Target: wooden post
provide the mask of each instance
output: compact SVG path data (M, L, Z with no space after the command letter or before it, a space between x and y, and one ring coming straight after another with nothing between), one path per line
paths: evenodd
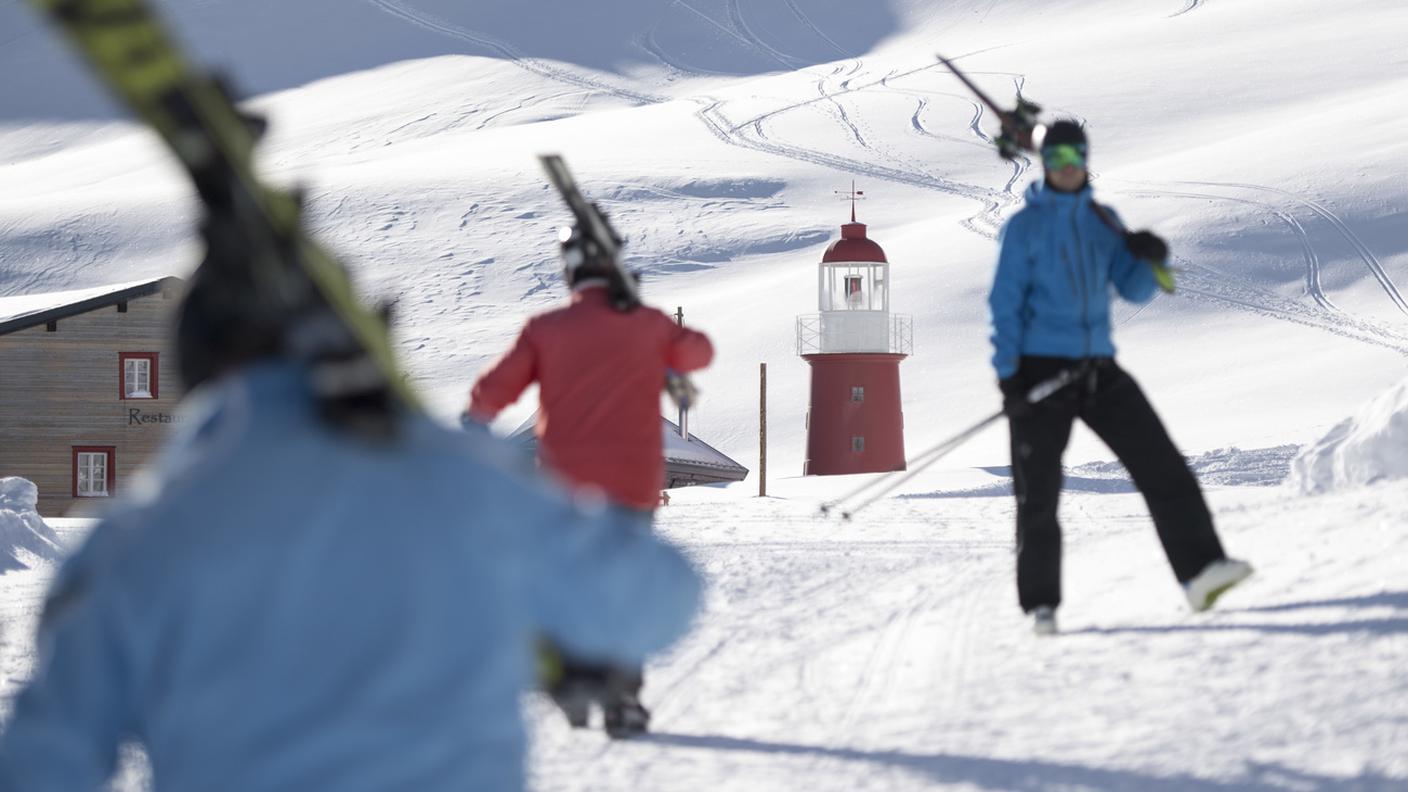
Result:
M678 410L678 424L680 437L687 441L689 440L688 419L688 411L682 405ZM684 316L682 306L677 306L677 310L675 317L679 326L683 328L683 320Z
M759 497L766 497L767 457L767 410L766 389L767 385L766 372L766 363L760 363L760 417L759 421L760 441L759 482Z

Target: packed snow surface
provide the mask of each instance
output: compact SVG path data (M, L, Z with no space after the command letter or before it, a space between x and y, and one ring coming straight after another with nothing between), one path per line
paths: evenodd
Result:
M1407 482L1402 481L1408 341L1408 58L1408 8L1399 0L953 0L676 0L483 0L159 0L195 50L227 72L272 124L259 163L273 182L306 186L311 229L350 264L364 292L396 301L397 349L432 409L449 420L462 409L472 376L505 349L527 316L563 300L553 231L568 215L546 186L533 155L559 151L624 234L647 299L712 335L717 349L690 430L754 472L741 485L677 492L659 522L708 572L710 597L694 633L648 672L656 735L630 744L569 730L536 698L534 777L539 789L1395 790L1408 788ZM907 447L918 452L996 409L985 303L1000 227L1041 165L994 157L995 119L932 56L952 56L1001 103L1023 96L1088 125L1095 191L1129 223L1169 238L1179 292L1114 312L1120 361L1142 384L1205 485L1228 551L1258 568L1210 614L1186 614L1136 492L1093 435L1078 429L1067 456L1066 591L1059 638L1031 637L1014 602L1007 434L993 428L845 525L818 519L816 506L866 479L798 480L805 452L808 367L795 355L795 316L817 311L816 262L851 210L835 191L864 190L857 214L890 258L893 310L914 316L914 354L901 364ZM188 274L199 257L192 190L148 132L134 126L22 3L0 3L0 72L24 78L0 80L0 299ZM33 623L51 564L0 576L0 696L9 696L33 666ZM758 363L768 363L768 498L758 500ZM533 413L532 393L497 424L507 431Z

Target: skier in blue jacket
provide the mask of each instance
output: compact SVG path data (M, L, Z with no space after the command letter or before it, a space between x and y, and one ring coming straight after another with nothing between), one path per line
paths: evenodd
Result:
M187 298L181 356L184 376L210 380L190 395L186 422L149 475L61 569L43 610L36 669L0 739L0 791L69 792L105 789L123 742L138 741L149 756L155 790L418 792L523 789L525 736L518 700L534 677L534 639L543 634L581 656L634 664L681 636L696 606L700 580L681 554L612 510L574 501L534 473L487 433L450 432L422 416L364 402L357 409L391 411L392 431L362 435L348 427L376 421L331 421L304 364L236 322L242 296L199 280ZM231 315L201 319L202 306L224 306Z
M1061 535L1056 513L1062 482L1061 461L1075 418L1083 420L1117 455L1144 496L1170 564L1193 610L1207 609L1221 593L1252 573L1248 564L1226 558L1197 481L1133 378L1115 363L1110 328L1110 290L1133 302L1148 302L1162 284L1171 290L1167 244L1149 231L1126 232L1112 211L1094 202L1086 168L1088 145L1083 128L1074 121L1052 123L1039 143L1046 180L1030 185L1025 206L1003 227L999 260L990 296L995 366L1011 432L1012 465L1017 506L1017 579L1020 606L1033 617L1033 628L1039 635L1056 632L1055 611L1061 601ZM1035 403L1028 396L1034 387L1064 373L1076 381Z

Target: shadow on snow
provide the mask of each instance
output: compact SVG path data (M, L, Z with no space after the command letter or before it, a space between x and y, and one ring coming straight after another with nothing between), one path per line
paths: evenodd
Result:
M548 74L580 69L604 75L603 80L630 89L629 75L654 66L678 72L743 76L797 69L863 54L900 27L893 0L868 3L862 14L854 6L822 0L692 0L688 3L665 3L654 0L604 0L592 3L567 3L550 0L334 0L151 0L199 59L228 71L238 89L251 96L297 87L313 81L403 61L447 55L468 55L547 64L533 69ZM109 119L125 117L63 42L25 2L0 2L0 73L25 77L0 81L0 121Z
M1134 771L1055 763L1041 760L1016 760L937 753L925 754L881 750L875 751L784 743L731 737L654 733L638 739L644 742L678 748L750 752L827 758L843 761L872 763L927 775L940 782L972 784L985 789L1020 790L1078 789L1137 790L1144 792L1180 792L1184 790L1296 790L1386 789L1402 780L1369 773L1354 777L1338 777L1307 773L1268 763L1248 763L1241 777L1233 779L1209 779L1186 775L1160 776Z

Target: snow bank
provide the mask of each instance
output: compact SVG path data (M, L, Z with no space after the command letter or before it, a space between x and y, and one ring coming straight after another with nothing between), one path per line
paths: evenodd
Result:
M1292 463L1291 485L1302 493L1321 493L1387 479L1408 478L1408 380L1407 378L1337 425L1318 441L1306 447Z
M41 518L36 510L38 495L37 486L26 479L15 477L0 478L0 573L28 568L28 561L35 559L56 560L62 555L61 544L57 535Z

